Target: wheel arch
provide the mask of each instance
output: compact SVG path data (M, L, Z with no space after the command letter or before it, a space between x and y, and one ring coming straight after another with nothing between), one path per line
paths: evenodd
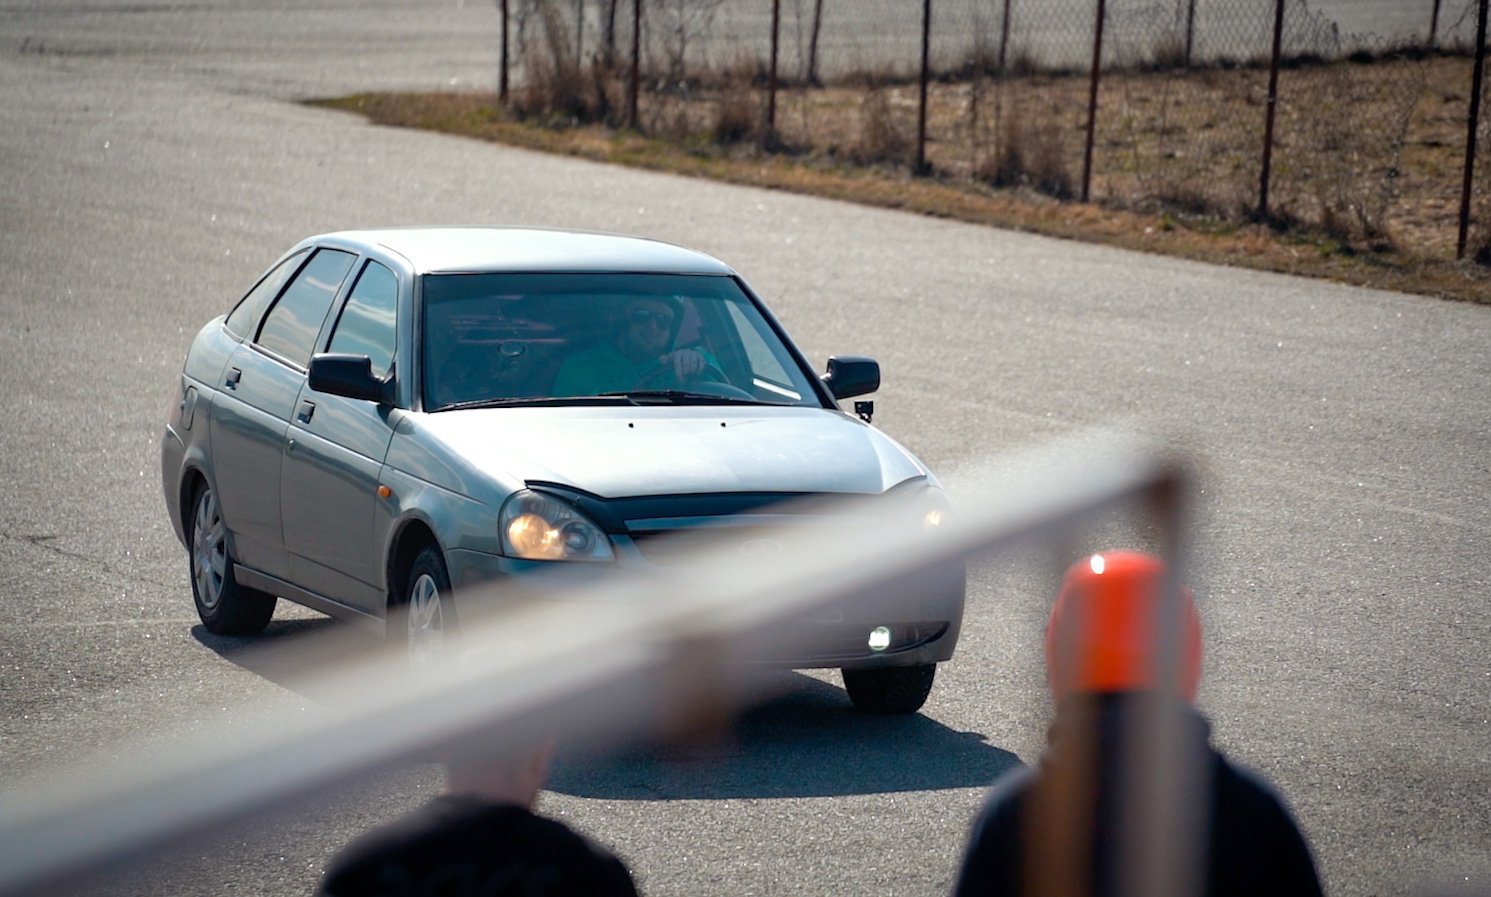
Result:
M401 524L396 532L386 556L385 580L389 604L393 602L395 596L401 594L407 585L404 581L408 570L422 550L432 545L444 552L429 522L419 517L412 517Z
M177 510L181 524L182 539L189 543L191 529L194 523L193 518L197 493L202 486L212 487L211 481L203 470L195 463L189 463L182 468L177 499Z

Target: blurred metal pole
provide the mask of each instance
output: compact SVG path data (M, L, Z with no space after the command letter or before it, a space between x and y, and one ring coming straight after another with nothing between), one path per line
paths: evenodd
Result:
M1189 706L1168 690L1182 678L1185 619L1182 578L1185 567L1188 499L1185 484L1177 480L1159 485L1146 495L1152 520L1165 535L1163 545L1164 570L1159 599L1145 624L1152 633L1151 675L1161 699L1120 704L1116 726L1120 763L1114 796L1119 821L1113 835L1119 852L1107 880L1095 875L1093 892L1141 895L1148 897L1188 897L1205 893L1207 840L1198 834L1209 829L1211 794L1209 756L1202 739L1198 741Z
M1266 103L1266 116L1264 142L1260 181L1259 218L1266 219L1268 215L1268 210L1272 148L1278 93L1277 89L1282 40L1284 6L1285 0L1275 0L1275 17L1268 91Z
M770 67L768 81L768 98L766 118L767 133L763 137L769 137L775 130L776 98L778 83L779 40L780 26L780 0L772 0Z
M1432 49L1437 46L1437 33L1439 16L1441 4L1441 0L1433 0L1431 19L1431 25L1429 30L1428 45Z
M1084 154L1081 197L1082 202L1089 202L1092 162L1100 75L1102 42L1106 9L1106 0L1098 0L1090 82L1088 118Z
M508 0L500 0L501 31L499 86L499 99L504 105L507 101L509 96L509 4Z
M928 169L925 153L927 136L926 127L928 96L928 83L930 75L929 59L931 16L931 0L923 0L923 10L921 44L920 96L918 118L918 130L916 159L914 168L915 174L925 174Z
M628 125L634 130L638 130L638 94L640 67L640 36L643 0L633 0L633 26L630 75L628 90Z
M1480 0L1478 17L1475 61L1473 71L1464 169L1457 248L1457 259L1463 259L1467 244L1480 109L1483 85L1488 11L1488 0Z
M576 12L576 64L579 65L583 63L583 48L584 0L575 0Z

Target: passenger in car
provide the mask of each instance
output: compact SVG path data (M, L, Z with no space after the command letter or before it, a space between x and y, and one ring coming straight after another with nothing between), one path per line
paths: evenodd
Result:
M558 370L552 390L554 396L583 396L645 388L680 388L704 374L714 362L704 350L691 348L673 349L680 325L681 305L673 297L635 297L624 304L612 337L569 357Z
M515 398L543 394L538 390L536 373L543 363L539 352L532 351L529 342L515 339L460 342L448 354L433 385L434 398L441 405L495 398Z

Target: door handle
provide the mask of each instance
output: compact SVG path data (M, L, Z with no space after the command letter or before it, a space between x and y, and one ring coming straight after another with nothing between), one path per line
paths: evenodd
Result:
M302 401L297 412L297 420L304 425L310 423L315 410L315 403L308 401Z
M225 387L230 390L236 390L242 375L241 369L235 367L230 369L225 378Z

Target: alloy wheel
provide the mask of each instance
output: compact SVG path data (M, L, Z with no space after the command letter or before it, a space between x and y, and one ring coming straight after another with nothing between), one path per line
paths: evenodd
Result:
M410 591L407 612L407 639L411 666L418 668L431 666L439 662L444 653L444 626L441 593L435 580L429 573L420 575L414 582Z
M222 599L227 560L225 527L220 516L213 491L209 489L204 489L198 500L193 527L193 572L199 600L203 607L210 611L216 608Z

